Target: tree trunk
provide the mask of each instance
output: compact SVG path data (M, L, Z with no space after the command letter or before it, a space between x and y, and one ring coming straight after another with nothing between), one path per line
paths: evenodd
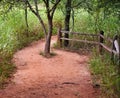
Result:
M27 30L28 30L29 25L28 24L28 20L27 16L28 12L27 11L27 6L25 9L25 19Z
M27 1L28 6L32 12L33 13L34 13L39 20L40 24L41 24L44 31L46 40L44 52L45 56L50 55L50 45L52 33L53 26L52 19L53 21L53 16L57 6L61 0L56 0L52 7L50 5L50 0L41 0L44 2L46 9L47 19L48 17L47 21L48 19L48 34L44 23L44 22L39 13L38 4L38 0L34 0L35 6L35 10L30 3L30 1L28 0Z
M69 31L70 20L71 12L71 4L72 0L67 0L65 7L66 8L65 19L64 23L65 25L65 31ZM69 41L67 40L64 41L64 46L66 46L67 47L69 43ZM65 33L64 37L67 38L69 38L69 34L67 34Z
M28 14L27 7L27 2L25 0L25 10L24 8L25 14L25 21L27 29L26 30L27 37L29 37L29 36L28 27L29 29L28 20L28 16L27 18Z
M44 52L45 56L49 56L50 54L50 46L52 33L53 26L52 19L51 17L47 17L49 18L48 21L48 27L49 25L48 30L48 34L46 38L45 48Z

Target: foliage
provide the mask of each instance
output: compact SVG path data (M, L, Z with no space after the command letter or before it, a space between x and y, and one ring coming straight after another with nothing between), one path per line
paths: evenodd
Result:
M0 24L1 22L0 27L0 53L3 57L12 55L17 49L21 48L26 45L26 44L30 42L34 39L37 39L44 35L41 35L40 32L42 32L39 27L36 26L35 28L35 24L36 20L34 18L33 20L35 21L31 22L30 23L31 29L29 31L29 38L27 35L26 26L24 20L24 12L22 11L15 10L11 12L4 18L1 17L0 20ZM30 13L29 16L30 14L30 18L33 18L33 16L31 17Z
M93 16L94 20L95 33L96 32L97 32L102 29L101 28L102 23L105 23L103 22L107 19L105 18L110 18L112 16L113 17L117 17L119 19L120 16L119 11L120 7L120 3L119 0L101 0L103 1L97 0L87 0L86 4L82 7L84 8Z
M100 85L102 90L101 91L101 97L99 98L118 98L120 97L119 93L120 95L120 83L119 85L120 79L120 74L117 72L119 72L118 67L119 66L115 65L111 62L108 54L103 55L102 57L97 55L95 52L91 59L90 63L92 72L94 78L93 82L94 80L94 83L99 83Z
M74 18L75 22L74 27L75 25L74 30L76 32L80 32L85 33L83 32L88 33L100 33L98 32L100 31L96 32L95 31L96 26L95 28L95 22L94 17L85 10L84 9L80 9L76 11L75 12L75 17L74 15L75 19ZM104 19L104 20L103 22L100 18L99 20L100 21L98 21L100 25L99 24L99 28L103 30L105 33L105 35L113 36L115 33L120 33L119 30L120 29L119 26L120 22L119 24L119 19L117 17L109 16L108 18ZM72 27L72 23L70 27L71 31L73 30Z
M3 84L6 84L8 82L8 78L10 78L12 73L15 71L12 71L16 68L15 67L11 62L9 58L7 59L6 57L4 60L3 58L1 63L0 61L0 88L2 88L6 85Z

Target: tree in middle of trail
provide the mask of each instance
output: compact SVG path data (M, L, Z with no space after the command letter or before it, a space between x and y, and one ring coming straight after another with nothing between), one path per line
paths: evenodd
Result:
M30 2L29 0L23 0L27 2L26 4L27 4L29 8L32 12L38 19L44 31L45 36L46 40L44 52L45 57L46 56L50 55L50 46L52 33L53 25L53 17L58 4L59 4L61 0L42 0L42 1L44 4L46 9L46 13L48 22L48 30L45 26L45 24L42 18L41 17L40 12L38 8L39 5L38 0L34 0L33 2L35 6L35 10L32 6L33 6Z

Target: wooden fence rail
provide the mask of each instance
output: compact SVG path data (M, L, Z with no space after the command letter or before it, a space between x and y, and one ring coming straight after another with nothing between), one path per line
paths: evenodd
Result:
M57 43L59 47L62 47L63 45L62 46L63 40L73 41L77 41L80 42L93 44L98 45L99 45L99 50L100 54L103 54L103 49L107 50L111 55L111 58L115 56L114 55L118 56L120 61L120 36L116 35L115 36L113 39L108 38L104 36L104 32L102 31L101 30L99 34L90 34L86 33L72 32L61 30L61 27L58 31L58 39ZM73 38L64 38L64 35L62 34L66 34L64 33L70 34L84 36L90 36L94 37L99 38L99 41L91 41L84 39L86 40L82 40ZM103 43L106 41L109 42L113 45L110 47L109 47Z
M66 34L64 33L71 34L75 34L80 35L93 36L99 36L99 34L92 34L86 33L74 32L67 31L61 30L61 34L62 33Z

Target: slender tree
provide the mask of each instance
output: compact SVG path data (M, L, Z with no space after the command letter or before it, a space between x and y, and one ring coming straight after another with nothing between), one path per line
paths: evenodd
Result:
M71 11L71 6L72 0L67 0L65 6L65 19L64 23L65 27L64 26L65 30L65 31L69 31L70 27L69 28L70 23ZM66 46L67 47L69 43L69 41L67 40L64 41L64 46ZM65 33L64 37L65 35L65 38L69 38L69 34Z
M47 18L48 22L48 30L46 29L43 19L41 17L38 7L38 0L34 0L35 8L34 10L33 8L29 1L27 0L27 3L30 10L35 14L39 21L42 26L42 27L44 31L46 40L44 52L45 56L50 55L50 46L52 33L53 25L53 19L54 13L56 9L58 4L59 4L61 0L42 0L45 5ZM51 3L52 1L52 5Z
M29 35L28 28L29 30L28 26L29 28L28 21L28 13L27 6L27 2L28 1L24 0L24 5L25 17L25 21L27 29L26 30L28 38L29 36Z
M52 33L53 25L53 17L58 4L59 4L61 0L0 0L0 3L4 3L6 7L7 4L7 8L5 8L9 10L8 11L15 5L20 6L24 5L25 14L25 18L27 27L28 27L27 16L27 8L29 8L32 13L38 18L39 22L41 25L43 29L45 35L46 41L44 51L45 56L50 55L50 46ZM46 28L45 24L41 16L41 12L39 10L39 2L43 3L45 6L47 19L48 21L48 28ZM35 8L33 7L34 5L35 7Z
M64 29L65 31L69 31L70 29L70 19L72 16L73 24L73 29L74 27L74 8L78 8L84 3L85 3L86 0L66 0L65 5L65 16L64 25ZM64 41L64 45L66 48L69 44L69 41L67 40ZM64 37L67 38L69 38L69 34L65 33ZM71 16L71 14L72 14L72 15Z

